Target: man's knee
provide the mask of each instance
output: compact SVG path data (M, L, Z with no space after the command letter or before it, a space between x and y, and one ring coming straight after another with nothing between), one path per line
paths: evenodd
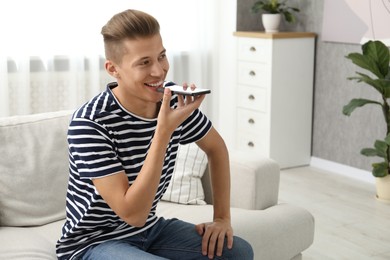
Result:
M249 260L253 260L254 256L253 249L251 245L245 240L239 237L236 237L235 235L233 242L233 247L230 251L231 259Z

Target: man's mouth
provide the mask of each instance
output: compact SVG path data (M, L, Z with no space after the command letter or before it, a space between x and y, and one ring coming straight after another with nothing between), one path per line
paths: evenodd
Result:
M144 83L144 85L148 86L146 87L157 88L155 89L161 88L164 82L162 81L158 81L160 82L152 83Z

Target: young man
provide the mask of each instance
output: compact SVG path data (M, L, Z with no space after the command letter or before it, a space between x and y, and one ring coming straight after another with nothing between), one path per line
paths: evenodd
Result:
M148 14L134 10L127 10L112 17L102 29L105 47L106 58L105 69L118 81L108 85L106 90L88 102L75 112L68 130L70 173L66 206L67 218L62 230L62 235L57 244L57 255L59 259L238 259L253 259L252 247L245 241L233 235L230 219L230 183L228 155L224 142L211 123L198 109L205 96L183 98L182 96L172 95L169 89L165 89L163 94L158 91L163 85L169 66L159 31L159 23ZM166 220L155 215L157 204L168 186L174 167L179 144L185 144L195 142L207 154L212 178L214 202L214 218L212 222L195 225L175 219Z

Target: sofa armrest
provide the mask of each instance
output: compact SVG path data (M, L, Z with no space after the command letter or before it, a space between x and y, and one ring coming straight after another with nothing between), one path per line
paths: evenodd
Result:
M252 154L235 151L234 152L230 151L231 183L231 206L233 207L256 210L261 210L277 204L278 200L278 196L280 175L279 165L271 159Z

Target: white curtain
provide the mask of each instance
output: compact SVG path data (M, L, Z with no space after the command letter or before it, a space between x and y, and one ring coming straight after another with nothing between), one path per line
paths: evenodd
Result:
M29 114L75 108L104 89L106 84L112 80L104 70L103 42L99 30L113 14L128 9L138 9L150 13L159 20L163 39L169 58L171 66L168 79L181 83L185 81L195 83L199 86L212 88L215 83L216 67L216 22L218 0L113 0L109 1L73 0L14 0L0 2L0 116ZM204 105L206 111L212 100L212 95Z

